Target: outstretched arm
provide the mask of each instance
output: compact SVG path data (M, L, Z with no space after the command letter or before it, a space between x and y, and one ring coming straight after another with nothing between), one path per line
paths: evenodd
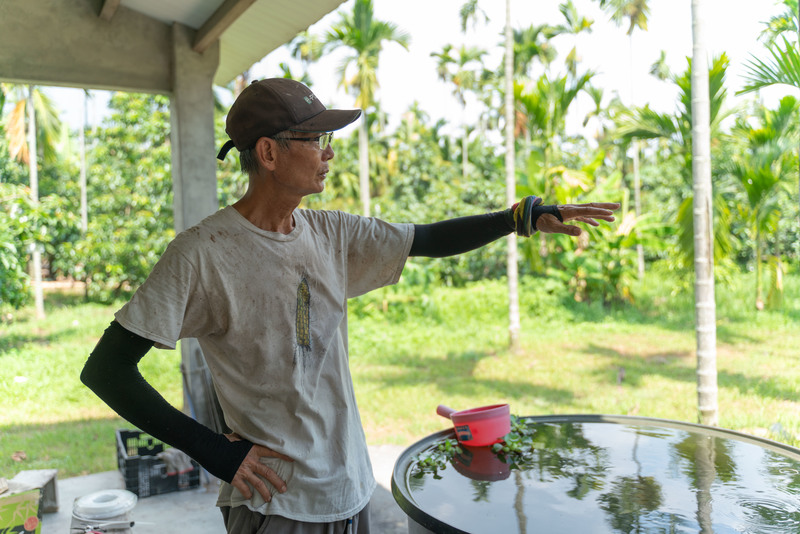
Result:
M573 205L541 205L541 199L534 197L526 197L523 201L506 210L486 214L456 218L435 223L415 225L415 234L409 256L443 257L459 254L479 248L513 232L526 237L538 230L547 233L562 233L575 236L582 234L579 227L564 223L574 221L599 226L598 220L614 221L613 211L619 208L619 203L593 203Z
M511 233L514 229L513 220L509 221L509 214L506 210L493 213L456 218L435 223L415 225L414 239L410 251L409 256L443 257L460 254L483 246Z
M88 359L81 375L82 382L86 385L122 417L154 437L185 452L215 476L236 486L248 499L251 493L245 482L249 483L261 493L265 500L270 501L270 494L264 482L254 475L260 475L268 480L280 491L285 491L285 483L277 475L258 460L262 456L278 457L291 461L288 457L239 438L216 433L170 405L142 376L138 369L138 362L153 347L153 342L127 330L114 320L107 329Z

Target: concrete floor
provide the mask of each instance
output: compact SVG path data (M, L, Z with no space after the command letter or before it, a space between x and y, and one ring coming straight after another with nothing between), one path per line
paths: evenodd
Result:
M220 534L225 532L221 515L215 504L217 496L216 484L213 488L202 488L164 494L140 499L131 513L131 519L136 522L132 531L137 534L162 534L166 532L190 532L194 534ZM395 502L391 494L391 477L395 462L404 449L398 446L369 446L375 477L378 483L371 502L371 521L372 531L377 534L404 534L408 532L406 516ZM56 481L60 511L43 515L42 534L70 534L71 519L73 503L76 498L105 489L124 489L124 482L118 470Z

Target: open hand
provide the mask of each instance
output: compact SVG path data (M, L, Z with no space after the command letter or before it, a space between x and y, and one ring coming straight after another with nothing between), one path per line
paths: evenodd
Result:
M556 216L548 213L542 214L536 222L536 229L544 233L560 233L575 236L579 236L582 232L578 226L564 224L569 221L576 221L588 224L595 227L599 226L598 220L602 220L610 222L614 221L613 210L619 209L620 203L588 203L586 204L576 204L558 205L557 207L564 222L559 221Z
M254 488L261 495L265 502L271 502L272 494L264 480L265 478L278 492L283 493L287 491L286 483L271 469L261 462L259 458L272 457L291 462L294 461L287 456L260 445L254 444L238 469L231 483L247 499L252 498ZM236 433L224 434L228 440L232 442L242 440Z

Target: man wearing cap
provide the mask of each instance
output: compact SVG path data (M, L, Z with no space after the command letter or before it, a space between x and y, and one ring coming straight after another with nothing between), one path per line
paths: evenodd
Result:
M304 84L286 79L268 79L252 83L239 96L228 113L226 131L230 137L218 155L221 160L232 147L238 148L242 168L250 178L245 196L177 236L129 302L121 308L91 354L80 378L118 413L145 432L185 452L223 482L218 500L228 532L289 533L369 532L369 500L376 485L350 377L347 332L347 299L398 281L408 255L440 257L475 249L514 231L527 236L538 230L579 235L580 229L562 222L573 220L598 226L597 220L613 221L614 203L544 206L539 198L529 197L507 210L424 225L396 224L340 212L297 209L305 196L321 192L334 155L331 133L358 119L359 110L328 110ZM197 338L212 375L229 434L215 433L168 404L140 375L137 362L154 346L174 349L179 339Z

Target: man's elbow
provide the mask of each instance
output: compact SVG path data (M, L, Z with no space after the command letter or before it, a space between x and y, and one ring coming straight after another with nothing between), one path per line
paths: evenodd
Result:
M96 386L97 374L97 366L94 359L92 354L87 361L84 366L80 374L80 379L83 384L93 391Z

